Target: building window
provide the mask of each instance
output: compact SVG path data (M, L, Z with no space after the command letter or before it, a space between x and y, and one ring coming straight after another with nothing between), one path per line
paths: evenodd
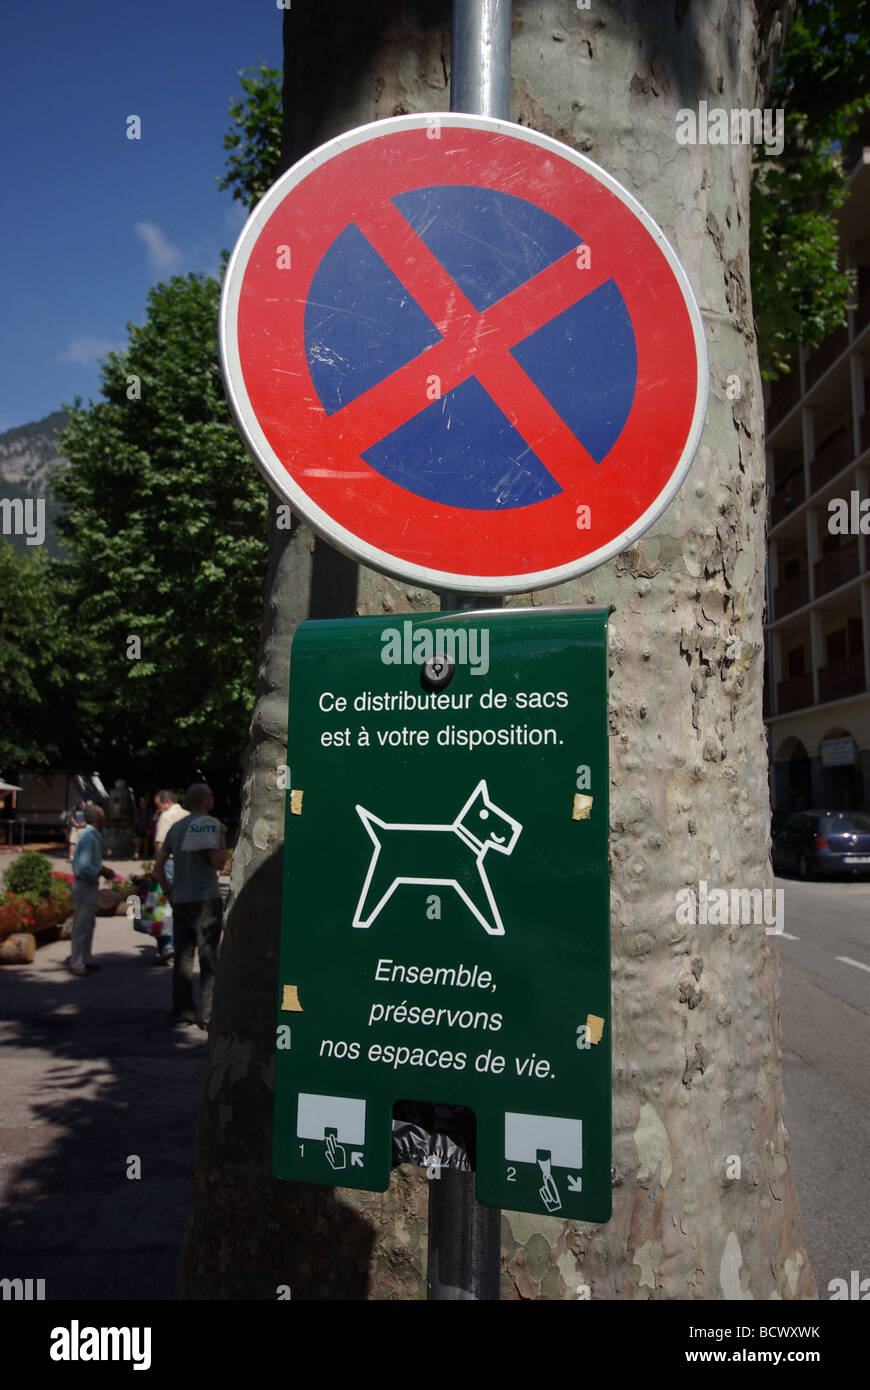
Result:
M802 646L791 649L787 654L787 667L789 679L805 674L805 664L804 649Z
M846 656L846 629L840 629L827 635L826 640L826 659L828 665L844 660Z

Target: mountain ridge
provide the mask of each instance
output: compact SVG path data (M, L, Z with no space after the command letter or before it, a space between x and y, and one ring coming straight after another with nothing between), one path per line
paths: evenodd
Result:
M55 432L64 429L69 419L64 411L58 410L38 421L15 427L0 434L0 498L12 499L45 498L45 551L52 557L62 553L58 544L56 521L62 505L51 493L49 478L57 467L69 467L69 461L60 453ZM28 551L26 535L3 529L2 537L18 551ZM4 526L9 524L4 517Z
M0 483L14 485L32 495L44 492L47 487L49 475L56 466L69 466L69 461L60 452L54 431L65 429L69 419L63 410L58 410L38 421L15 427L0 434Z

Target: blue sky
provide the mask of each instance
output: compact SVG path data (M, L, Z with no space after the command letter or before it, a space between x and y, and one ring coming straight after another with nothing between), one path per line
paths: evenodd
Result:
M41 418L80 394L85 400L99 397L99 359L125 342L127 321L141 322L148 288L175 273L216 272L220 249L233 246L246 214L214 180L224 172L223 138L230 100L239 93L239 70L262 63L280 68L282 16L274 0L155 0L140 4L109 0L87 0L77 4L15 4L6 6L0 30L4 57L0 87L0 174L4 196L0 227L0 262L3 268L0 320L0 431ZM126 119L132 114L141 116L142 139L126 139Z

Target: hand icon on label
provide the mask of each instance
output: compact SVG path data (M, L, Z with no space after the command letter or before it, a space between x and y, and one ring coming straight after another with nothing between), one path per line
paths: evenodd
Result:
M559 1211L562 1205L560 1196L551 1172L551 1154L547 1151L538 1151L537 1159L544 1181L539 1193L544 1204L549 1212Z
M347 1165L346 1151L343 1145L338 1144L335 1131L329 1131L326 1136L326 1158L332 1168L337 1171L344 1169Z

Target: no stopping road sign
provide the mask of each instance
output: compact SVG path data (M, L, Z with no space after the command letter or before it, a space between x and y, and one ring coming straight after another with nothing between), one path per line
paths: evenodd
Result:
M402 116L353 130L307 155L272 186L244 227L227 269L220 312L221 357L229 399L247 446L277 492L326 539L362 562L420 585L478 592L530 590L570 578L619 553L652 524L676 494L698 446L707 402L707 360L702 320L685 272L657 224L616 180L573 149L534 131L492 118L444 114Z

